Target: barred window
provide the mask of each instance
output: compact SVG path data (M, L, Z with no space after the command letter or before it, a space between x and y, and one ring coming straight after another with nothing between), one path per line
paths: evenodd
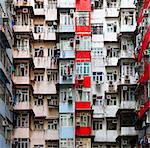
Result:
M92 28L92 34L103 34L103 24L92 24L91 30Z

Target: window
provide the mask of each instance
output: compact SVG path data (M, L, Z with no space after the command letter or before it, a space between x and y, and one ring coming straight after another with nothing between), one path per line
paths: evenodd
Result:
M92 34L103 34L103 24L92 24L91 28L92 32L91 30Z
M116 22L112 23L107 23L107 32L110 33L116 33L117 31L117 26Z
M37 57L43 57L44 55L44 51L42 47L41 47L38 49L39 48L35 49L35 53L34 56Z
M122 12L123 14L122 13L123 17L123 25L125 25L132 26L134 23L134 12Z
M103 148L103 145L97 143L93 143L92 148Z
M107 81L114 81L114 83L117 79L117 74L112 72L107 72Z
M30 25L31 22L30 19L29 13L17 13L15 23L15 25L19 25L23 26Z
M35 121L34 122L35 130L43 130L44 128L44 124L43 120L37 120Z
M60 117L60 126L63 126L65 127L68 126L66 127L70 126L68 127L73 126L73 121L74 123L73 118L73 114L61 114Z
M44 97L43 95L37 95L39 96L35 96L35 99L34 104L37 106L42 106L43 105L43 101Z
M60 26L70 26L71 25L72 27L73 23L73 16L71 14L67 13L60 13Z
M71 88L67 88L69 89L64 89L62 90L61 88L60 94L60 98L63 103L67 102L67 100L72 99L73 95L73 89Z
M44 148L44 146L42 145L34 145L34 148Z
M117 6L117 0L107 0L107 8L116 8Z
M60 142L60 148L73 148L74 147L74 143L73 139L69 138L67 139L61 139Z
M52 96L48 96L48 106L58 106L58 96L56 95L50 95Z
M48 9L56 9L57 7L57 0L48 0Z
M102 72L93 72L93 81L98 82L103 82L104 80L104 73Z
M76 20L77 26L89 26L89 12L77 12L77 16Z
M129 63L131 64L127 63L123 63L122 68L122 76L134 76L135 74L134 63Z
M35 79L33 80L38 81L41 82L39 81L44 81L44 73L35 73Z
M52 33L56 32L56 27L53 25L48 24L48 29L47 33Z
M25 113L21 114L15 114L15 123L16 127L22 127L26 128L29 127L29 114Z
M61 63L61 66L60 67L61 67L61 76L64 76L63 79L65 80L65 78L67 79L67 76L70 76L73 75L73 71L75 71L73 69L74 68L74 62L73 61L70 61L70 62L64 62L64 63ZM66 77L65 77L66 76Z
M98 58L103 57L103 48L92 48L92 58Z
M58 120L48 120L48 130L57 130L58 126Z
M35 9L40 9L44 8L44 3L42 2L36 2L35 0Z
M81 126L91 126L91 118L90 114L86 113L81 113L77 114L76 122L77 126L79 124Z
M51 82L57 82L58 78L58 71L52 70L53 71L48 70L47 73L47 80Z
M44 32L42 23L41 25L35 25L34 28L34 33L40 33Z
M77 102L78 101L90 101L91 95L89 91L76 91Z
M95 9L102 9L103 7L103 0L94 0L93 7Z
M123 90L123 101L134 101L135 100L135 96L134 91L135 93L135 88L134 87L128 88L127 86L127 90Z
M136 118L134 117L136 117L135 113L131 112L127 112L129 113L123 113L121 116L121 124L120 122L121 126L122 127L130 127L134 126Z
M73 50L74 38L61 38L60 43L60 49L63 50Z
M16 91L16 98L17 100L15 101L20 102L28 102L29 100L29 90L25 88L23 88Z
M58 147L58 142L52 141L51 142L47 142L47 147L50 148L58 148L59 146Z
M117 128L117 120L115 119L107 119L107 130L116 130Z
M14 147L17 148L29 148L29 139L25 138L17 138L19 139L15 138L14 141Z
M102 121L93 121L93 130L102 130Z
M29 50L29 40L27 39L17 39L17 45L16 45L18 50Z
M107 48L107 57L119 57L119 48Z
M109 106L113 105L117 105L117 100L116 96L107 95L106 97L107 99L107 105Z
M79 62L81 63L76 63L76 74L78 74L89 75L90 71L90 63L86 62Z
M80 50L91 50L91 37L87 36L83 36L79 37L79 45L78 43L76 48Z
M23 76L21 77L25 76L24 77L29 75L28 69L29 67L27 63L19 63L21 64L16 64L16 68L15 75L18 76Z

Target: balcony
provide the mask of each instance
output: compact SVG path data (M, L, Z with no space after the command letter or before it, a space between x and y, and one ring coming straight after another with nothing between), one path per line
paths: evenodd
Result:
M95 134L95 139L94 140L98 142L105 142L103 141L112 142L116 142L116 139L118 136L117 130L96 130L98 131L93 131L94 136Z
M17 33L28 33L32 32L32 27L29 25L14 25L14 32Z
M134 6L134 1L132 0L121 0L120 7L121 8L128 8L128 9L132 8L136 8L135 4Z
M68 33L69 32L75 32L75 28L73 24L71 25L62 25L60 24L59 28L59 32L63 33L64 32Z
M74 127L60 127L59 132L59 136L62 138L74 138Z
M105 17L118 17L119 16L119 12L117 8L106 8L105 11Z
M92 128L90 127L76 127L76 136L91 136L92 132Z
M56 32L52 32L48 33L49 32L45 33L45 40L56 40Z
M119 107L117 105L113 105L111 106L107 106L105 109L106 118L107 117L116 117L116 114Z
M136 102L134 101L121 101L120 108L121 109L135 109L136 105Z
M56 9L51 9L47 8L45 11L45 21L52 21L57 20L57 9L55 8ZM51 15L52 14L54 15Z
M34 40L45 40L45 33L43 32L41 33L33 33Z
M1 99L3 98L0 98L0 113L4 118L7 117L12 123L13 119L13 115L11 111L10 113L10 110L6 104L7 103L3 103L5 102Z
M15 1L15 4L13 4L17 7L27 7L32 6L31 0L19 0Z
M37 106L33 105L32 107L34 114L35 117L46 117L47 115L47 108L43 106Z
M56 86L54 82L45 81L41 81L39 82L35 82L33 86L33 88L34 92L32 93L37 94L46 94L44 95L49 94L56 94Z
M121 127L120 136L133 136L137 135L137 130L136 132L135 127Z
M41 143L45 142L46 139L46 141L51 140L58 140L59 139L58 136L58 130L40 130L38 131L34 130L33 132L32 130L32 134L31 138L32 140L35 139L39 142L37 143Z
M76 110L92 110L91 107L91 102L89 101L85 102L81 101L79 102L75 102L75 106Z
M62 84L75 84L75 77L72 73L72 75L66 75L60 76L60 79L59 83Z
M41 69L45 68L50 69L58 69L57 63L56 59L52 59L49 57L34 57L34 62L33 60L35 67L35 69L39 69L37 68Z
M59 104L59 112L62 113L71 113L75 112L75 106L73 101L73 99L71 103L71 100L69 103L69 101L62 103Z
M112 42L112 41L116 42L117 40L117 33L115 32L111 32L113 33L105 33L104 36L104 41L107 42Z
M118 60L120 58L116 57L106 57L105 64L105 66L117 66Z
M58 0L57 5L58 8L75 8L75 0L66 0L68 1L64 0Z
M63 59L72 59L73 58L74 60L75 56L75 51L72 49L68 50L61 50L60 53L60 57L58 58Z
M119 81L118 84L118 85L122 84L127 85L132 84L136 84L136 80L137 81L135 76L131 76L125 75L127 76L122 76Z
M30 132L31 134L30 128L26 127L28 128L24 127L20 127L22 128L14 128L13 137L14 138L30 138Z
M132 49L127 49L127 51L121 50L120 57L121 58L125 58L129 59L130 58L134 59L134 49L130 48Z
M14 110L28 110L32 109L30 102L17 102L14 106Z
M126 33L130 32L134 32L136 29L136 23L133 24L135 25L125 25L121 24L120 32L128 32Z
M29 85L30 83L30 77L28 76L13 76L13 80L14 84L19 85Z
M35 9L34 7L34 15L45 16L45 9L43 8L39 9Z
M20 49L14 48L13 51L13 58L20 59L26 59L27 58L28 59L32 57L31 54L30 49L22 49L18 48Z

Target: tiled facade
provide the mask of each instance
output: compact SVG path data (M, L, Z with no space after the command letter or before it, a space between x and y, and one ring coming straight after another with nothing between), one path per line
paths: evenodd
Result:
M6 56L5 61L0 56L0 118L1 125L0 128L0 148L2 142L2 148L8 147L17 148L139 148L137 147L147 148L150 141L150 115L149 110L150 106L149 97L149 64L150 22L149 18L150 0L54 0L3 0L0 22L0 46L1 44L0 55ZM9 29L13 27L13 37L10 29L8 36L7 25L11 25ZM7 10L8 15L13 15L13 19L3 14ZM13 8L10 13L6 7ZM13 120L11 107L13 104ZM11 80L12 74L13 85ZM7 126L2 124L7 123Z

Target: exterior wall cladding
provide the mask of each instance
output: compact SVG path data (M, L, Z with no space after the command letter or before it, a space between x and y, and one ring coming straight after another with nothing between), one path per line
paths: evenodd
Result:
M150 55L150 0L0 0L0 148L146 148L150 147L150 72Z

